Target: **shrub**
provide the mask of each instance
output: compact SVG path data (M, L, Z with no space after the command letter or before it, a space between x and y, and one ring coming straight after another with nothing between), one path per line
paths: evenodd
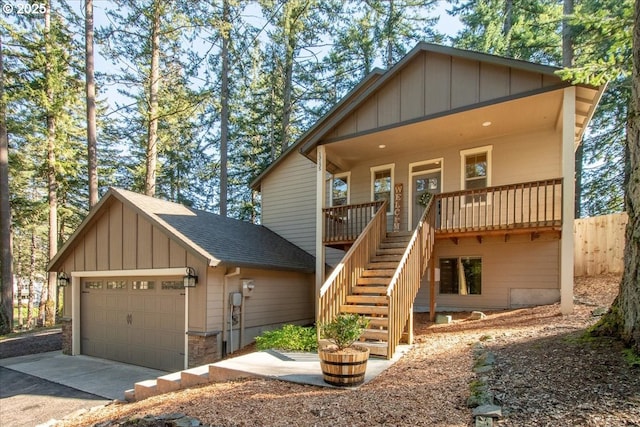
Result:
M339 351L352 345L355 341L359 339L362 334L364 329L368 326L368 320L364 317L357 314L340 314L332 321L321 325L320 329L322 337L328 339L337 346Z
M279 329L263 332L260 336L256 337L256 345L259 350L274 349L293 351L308 351L310 352L317 351L317 332L315 327L305 327L288 324Z

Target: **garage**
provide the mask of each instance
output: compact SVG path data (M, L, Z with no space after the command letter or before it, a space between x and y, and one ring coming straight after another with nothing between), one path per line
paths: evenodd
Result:
M124 190L111 188L101 199L49 263L48 270L55 272L63 285L62 322L63 354L93 356L168 371L175 371L211 363L249 343L264 330L276 328L285 323L308 324L314 320L314 260L312 256L267 228Z
M81 283L81 353L87 355L169 371L180 370L184 366L185 332L185 296L182 277L153 278L84 278Z

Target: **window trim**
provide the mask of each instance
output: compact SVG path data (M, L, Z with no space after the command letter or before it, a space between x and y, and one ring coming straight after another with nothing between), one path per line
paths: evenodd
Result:
M351 182L351 172L349 171L344 173L332 174L329 184L329 206L334 207L333 190L333 186L335 178L342 178L347 177L347 198L346 205L350 205Z
M393 213L393 197L395 181L394 179L395 163L381 165L370 167L370 199L372 202L375 201L375 191L374 187L375 181L375 176L376 172L379 172L389 170L391 182L390 183L390 198L387 209L387 213Z
M409 163L409 181L408 197L412 199L413 195L414 177L423 174L427 171L414 171L413 168L429 164L439 164L439 167L428 171L428 173L433 173L440 172L440 191L443 192L443 185L444 157L440 157L417 162ZM416 224L412 224L413 220L413 214L414 204L411 199L408 204L408 224L407 231L412 231Z
M471 155L486 153L487 157L487 172L486 181L487 179L486 187L490 187L492 179L492 155L493 145L487 145L468 149L460 150L460 190L467 190L466 185L466 178L465 174L466 168L466 158Z

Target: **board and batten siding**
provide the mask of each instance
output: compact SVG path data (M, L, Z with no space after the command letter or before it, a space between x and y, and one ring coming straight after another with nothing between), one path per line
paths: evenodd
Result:
M513 235L505 242L504 237L485 237L480 244L475 238L460 239L457 245L448 240L438 241L436 248L436 268L439 268L439 258L468 257L482 257L482 295L460 295L440 294L438 280L436 284L437 311L472 309L500 309L513 308L525 305L534 305L547 304L559 301L559 257L560 245L558 239L549 235L543 235L532 241L529 235ZM416 311L429 311L429 276L428 271L424 277L414 305Z
M305 157L296 152L288 155L277 168L270 173L261 184L262 202L261 220L263 225L309 253L315 256L315 202L316 198L315 181L315 164Z
M379 88L356 110L351 113L335 128L328 138L341 138L382 127L393 125L481 103L517 95L555 85L560 84L561 80L557 77L532 71L527 71L493 63L484 63L473 59L456 57L436 52L422 52Z
M144 218L118 201L114 201L101 215L85 228L82 235L75 239L73 251L62 263L64 272L79 271L101 271L168 268L181 267L194 263L186 249Z

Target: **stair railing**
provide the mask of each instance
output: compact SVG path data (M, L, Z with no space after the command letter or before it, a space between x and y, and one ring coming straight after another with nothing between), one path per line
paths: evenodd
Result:
M351 294L352 289L356 284L357 280L365 269L371 258L375 253L381 242L386 237L387 223L387 201L379 203L376 213L363 230L352 246L321 287L318 304L318 324L329 322L339 314L341 306L346 303L347 296Z
M421 279L432 254L435 241L436 204L433 197L427 205L396 270L387 289L387 295L389 299L388 338L387 358L392 358L397 346L401 340L406 323L410 317L410 313L413 308L413 303L420 287Z

